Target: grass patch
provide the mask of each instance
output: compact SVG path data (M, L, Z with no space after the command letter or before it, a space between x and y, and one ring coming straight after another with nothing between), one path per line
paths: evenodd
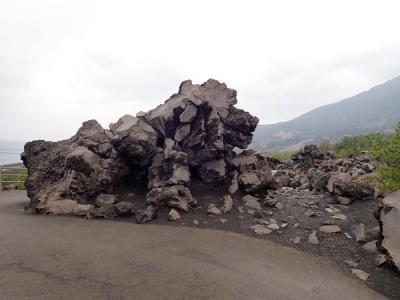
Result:
M276 152L271 152L265 153L265 156L271 157L279 160L283 162L286 162L290 160L292 156L295 152L290 151L274 151Z
M25 169L13 169L16 167L23 167L23 164L19 163L14 163L16 164L10 164L1 166L2 172L1 180L2 182L3 190L14 188L18 189L19 190L24 190L26 189L25 185L25 181L27 176L27 170ZM17 183L9 182L7 181L22 181Z

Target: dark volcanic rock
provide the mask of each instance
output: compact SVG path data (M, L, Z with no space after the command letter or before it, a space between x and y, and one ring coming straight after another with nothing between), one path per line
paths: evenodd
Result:
M111 144L111 134L109 130L104 130L96 121L92 120L84 123L75 136L68 140L58 142L34 141L26 144L22 158L25 165L28 169L28 177L26 181L26 185L32 206L39 211L54 213L54 209L59 213L70 214L77 203L94 203L97 196L101 193L112 193L119 179L127 174L128 169Z
M383 199L382 204L376 214L377 217L381 225L381 245L388 253L390 255L391 261L398 271L400 271L400 190Z
M272 175L271 169L269 168L267 159L264 156L257 154L252 150L246 150L241 153L233 157L231 164L234 169L238 172L238 177L237 179L239 187L243 191L248 193L252 193L262 191L274 186L274 181Z
M246 192L256 192L267 189L273 181L270 169L265 158L249 150L237 155L233 152L234 148L246 149L250 142L259 119L234 106L237 102L235 90L229 88L223 83L211 79L201 85L195 85L190 81L186 81L181 84L178 93L173 95L164 103L146 113L138 113L135 117L127 114L110 126L110 130L103 129L95 120L86 121L73 138L59 142L34 141L26 144L22 158L28 169L28 178L26 184L31 202L31 208L36 211L63 214L73 213L75 206L82 204L94 205L90 215L109 218L121 212L114 204L100 204L95 201L99 194L115 194L118 199L119 189L123 186L133 191L144 187L148 189L146 209L137 211L136 215L139 222L149 221L157 215L157 210L164 205L186 211L195 203L188 188L192 180L196 178L213 185L220 184L227 187L231 183L230 192L235 192L235 186Z

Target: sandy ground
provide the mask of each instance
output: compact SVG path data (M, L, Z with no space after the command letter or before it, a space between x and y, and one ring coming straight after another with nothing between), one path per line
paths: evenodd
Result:
M98 220L86 220L82 218L35 215L27 215L22 209L27 200L23 192L0 192L0 290L2 299L384 299L356 278L347 275L333 263L328 260L308 254L265 240L256 239L240 234L213 230L151 225L138 225L125 222Z

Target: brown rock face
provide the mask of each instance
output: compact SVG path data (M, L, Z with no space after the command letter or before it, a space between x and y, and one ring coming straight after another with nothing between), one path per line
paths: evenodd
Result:
M122 182L130 176L129 184L134 191L137 186L147 185L149 192L147 196L147 209L136 211L136 216L140 222L148 221L155 217L159 207L163 205L185 211L195 204L189 189L191 181L195 178L211 184L225 184L236 182L238 187L245 192L256 192L267 189L272 183L272 176L266 159L252 151L246 151L238 155L232 150L236 148L245 149L251 142L253 134L259 119L234 106L237 102L235 90L229 88L223 83L211 79L200 85L195 85L190 81L186 81L181 84L178 93L173 95L164 103L146 113L138 113L135 117L127 114L110 126L110 130L104 129L94 120L85 122L73 138L59 142L34 141L26 144L22 158L28 169L27 187L32 209L42 212L72 213L78 204L94 204L93 211L110 216L114 214L98 209L102 207L95 200L99 194L118 194ZM118 215L118 210L111 209Z

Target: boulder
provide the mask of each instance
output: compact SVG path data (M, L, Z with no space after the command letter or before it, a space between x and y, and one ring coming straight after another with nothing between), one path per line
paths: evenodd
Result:
M146 200L147 208L135 212L138 222L146 222L156 217L158 209L162 206L166 206L187 212L195 203L188 188L193 180L200 180L207 184L223 185L225 189L230 181L229 193L233 194L239 189L248 193L260 192L273 187L274 183L268 161L265 157L250 150L246 150L238 154L234 148L246 149L252 140L253 134L259 120L247 112L235 107L237 92L216 80L211 79L201 84L193 84L190 80L182 82L178 91L162 104L147 112L139 112L135 116L127 114L105 129L95 120L86 121L73 137L59 142L35 141L26 144L22 158L29 174L26 183L28 194L31 200L29 210L41 213L72 214L76 205L94 205L90 212L91 216L112 217L116 214L127 214L133 211L129 203L120 204L114 195L127 190L148 189ZM74 210L79 214L83 214L86 210L80 206Z
M74 210L77 206L77 202L73 200L67 199L62 199L64 200L50 201L47 204L46 212L52 214L56 215L63 214L73 214Z
M376 215L378 218L381 225L381 243L382 247L386 250L389 255L392 262L400 272L400 190L384 198L380 207Z
M375 195L375 189L372 187L366 184L355 182L335 181L332 185L332 189L333 193L341 197L344 197L349 198L355 200L370 200L374 199Z
M323 171L317 169L311 168L308 172L308 178L311 186L313 190L319 191L323 191L325 190L327 185L330 178L330 174Z
M158 188L154 188L148 193L146 197L146 204L155 208L162 206L166 206L171 208L175 208L186 212L189 211L190 207L195 204L195 200L193 199L189 189L187 187L180 185L175 185L166 187Z
M335 173L331 175L328 181L327 186L327 190L331 193L335 192L334 191L334 187L335 183L341 181L341 182L345 182L347 183L352 181L352 178L350 174L349 173L345 173L341 172L339 173Z
M267 159L263 156L256 153L252 150L246 150L241 153L233 157L231 164L234 169L238 172L238 185L240 189L244 192L249 193L253 193L267 190L268 188L272 188L275 184L272 174L271 170L268 165Z

